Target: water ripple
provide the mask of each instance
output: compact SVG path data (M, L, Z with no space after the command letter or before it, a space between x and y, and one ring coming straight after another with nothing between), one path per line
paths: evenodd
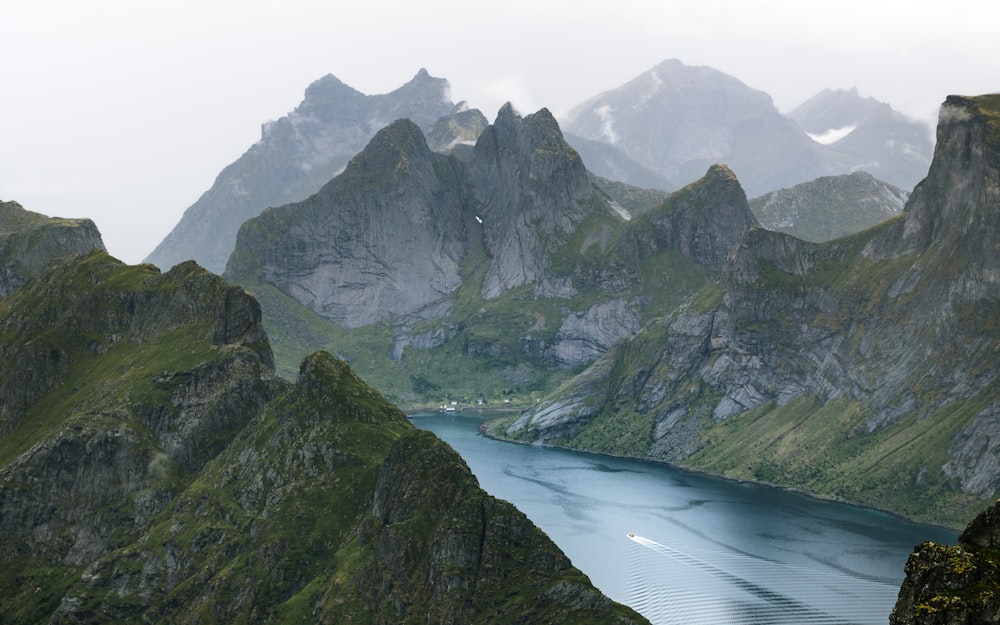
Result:
M675 548L644 537L630 535L634 548L630 554L629 603L655 625L716 623L738 623L742 625L788 624L859 625L884 623L895 597L895 586L839 573L790 565L737 553L726 553L697 548Z

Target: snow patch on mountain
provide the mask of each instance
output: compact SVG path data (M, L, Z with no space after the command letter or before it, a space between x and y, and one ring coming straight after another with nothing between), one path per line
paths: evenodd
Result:
M857 125L849 125L841 127L829 129L823 133L815 134L811 133L807 133L810 138L823 145L830 145L846 137L857 128Z

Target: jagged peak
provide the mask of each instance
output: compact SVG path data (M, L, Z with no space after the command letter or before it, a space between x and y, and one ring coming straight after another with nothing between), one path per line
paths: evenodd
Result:
M366 171L380 169L384 172L393 163L397 163L426 155L432 154L422 130L411 120L402 117L381 129L369 142L362 151L349 162L343 175L346 178L359 175Z
M450 84L448 79L431 76L426 69L421 68L412 79L395 90L391 93L398 94L413 91L424 91L440 95L443 101L450 98Z
M710 166L705 176L708 181L717 182L730 182L739 184L737 177L733 171L725 163L718 163Z
M317 351L307 356L300 365L296 386L308 401L313 402L321 412L328 412L333 416L360 421L386 423L390 422L401 423L406 422L405 414L397 407L384 398L357 376L348 363L324 351Z
M509 100L500 107L496 116L494 124L499 124L503 122L510 122L522 119L521 118L520 114L516 111L513 105Z
M334 384L343 376L351 372L350 367L342 360L336 358L324 351L317 351L305 357L300 364L297 382L302 388L308 389L313 388L317 389L327 385Z
M332 74L327 74L311 83L305 90L305 102L312 100L326 98L333 96L354 95L363 95L361 92L348 85Z
M997 179L1000 147L1000 93L973 97L950 95L940 107L935 151L927 176L914 190L907 205L903 237L905 247L921 247L949 240L959 241L970 257L979 260L968 248L975 241L992 258L992 242L987 240L992 232L1000 230L994 207L1000 191L992 181Z

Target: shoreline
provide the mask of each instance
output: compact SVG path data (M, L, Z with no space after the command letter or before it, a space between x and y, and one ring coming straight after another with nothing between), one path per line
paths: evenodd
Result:
M887 515L899 520L956 533L956 539L965 527L956 527L915 519L891 510L835 497L826 496L797 487L768 482L733 477L722 474L683 465L677 463L635 456L620 455L541 443L530 443L496 435L489 432L489 428L498 421L510 417L506 415L484 421L479 426L479 434L493 440L520 445L542 447L576 452L593 456L645 462L668 467L694 475L716 478L739 484L760 485L793 493L819 501L843 504L859 509Z

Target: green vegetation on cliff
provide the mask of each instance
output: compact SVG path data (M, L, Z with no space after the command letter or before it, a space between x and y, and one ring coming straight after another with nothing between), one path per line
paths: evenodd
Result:
M0 621L72 623L510 623L641 623L641 617L601 595L544 534L512 506L485 494L458 455L435 437L412 426L401 411L355 375L348 364L321 350L302 360L295 385L276 378L258 303L245 292L189 262L162 274L152 265L126 266L100 251L84 256L67 256L0 303L0 355L8 366L0 371L0 590Z
M1000 490L995 461L1000 445L996 384L1000 374L997 240L1000 225L995 208L1000 201L1000 146L995 129L997 96L949 99L942 108L937 155L926 180L912 194L905 213L871 229L824 244L811 243L759 228L750 229L726 262L718 285L709 286L665 317L650 324L524 414L494 426L495 436L671 462L727 476L799 488L819 495L887 509L915 519L959 527Z

